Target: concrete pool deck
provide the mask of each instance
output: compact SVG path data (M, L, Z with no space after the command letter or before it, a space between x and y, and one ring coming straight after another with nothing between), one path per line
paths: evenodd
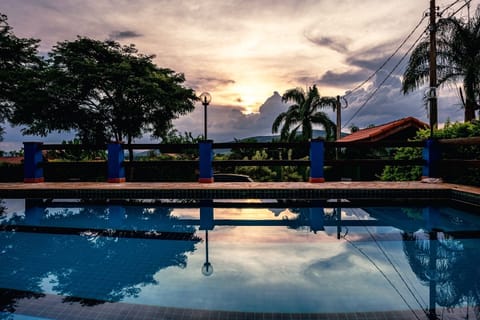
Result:
M384 181L340 181L319 183L301 182L219 182L209 183L187 182L131 182L119 183L97 182L50 182L34 183L12 182L0 183L0 190L15 188L24 189L57 189L61 188L72 189L174 189L249 189L253 188L270 189L337 189L341 188L364 189L401 189L405 188L414 189L456 189L463 190L480 194L480 187L462 185L447 183L428 183L417 181L402 181L398 182Z
M432 201L454 201L480 207L480 187L444 183L404 182L381 182L341 181L339 182L311 183L307 182L221 182L209 183L187 182L133 182L119 183L97 182L84 182L0 183L0 198L9 199L24 198L65 199L188 199L194 200L223 199L279 199L312 200L328 202L337 199L347 199L352 203L364 203L401 201L423 201L428 204Z

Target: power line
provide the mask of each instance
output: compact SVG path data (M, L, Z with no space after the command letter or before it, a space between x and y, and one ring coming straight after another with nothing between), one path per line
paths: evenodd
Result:
M397 48L386 60L382 65L378 68L365 80L354 88L348 91L348 93L343 97L345 98L347 97L355 91L362 87L364 85L374 77L398 52L403 46L410 38L423 22L426 17L425 14L422 18L414 28L409 34L401 43Z
M354 114L341 128L345 128L353 119L366 105L373 97L383 85L390 77L396 69L403 61L407 55L419 41L423 35L423 32L417 39L407 52L403 55L401 59L387 76L377 87ZM410 38L423 22L427 15L424 15L420 21L394 52L387 59L381 66L364 81L353 89L348 92L344 97L348 96L368 82L396 55L401 48ZM451 18L468 5L470 4L472 0L468 0L459 8L452 14L447 18ZM444 9L440 13L440 15L444 13L447 10L451 8L462 0L456 0L450 4ZM425 33L428 28L424 30Z
M452 14L447 18L452 18L454 16L460 11L467 6L470 5L470 4L472 0L467 0L469 1L466 1L464 5L463 5ZM459 0L455 2L461 1Z
M417 320L420 320L420 318L417 314L413 308L392 281L379 266L369 255L352 241L344 236L343 239L347 242L365 257L377 270L400 297L405 304L413 314Z
M409 48L402 57L399 61L384 79L368 97L364 102L348 121L341 128L345 128L353 119L367 104L373 97L383 85L390 77L393 73L400 65L404 60L406 57L415 46L420 40L423 36L423 32L422 33ZM424 32L428 29L427 27L424 31Z
M418 298L397 268L386 252L375 237L366 224L361 223L377 246L396 273L404 284L407 289L411 295L422 311L426 314L426 312L423 308L422 302ZM346 234L342 237L366 257L383 276L387 276L386 275L375 262L372 258L367 255L363 250L354 244L351 240L347 239ZM389 277L388 282L402 299L418 320L419 317L411 306L406 300L404 296L400 293L399 289L391 282ZM358 221L362 222L362 221L354 211L354 215Z
M443 9L439 14L441 16L444 12L448 10L453 6L459 2L464 0L457 0L455 1Z
M440 16L444 14L443 13L461 1L463 1L465 0L456 0L445 8L439 13ZM447 18L449 18L453 17L455 15L461 10L470 4L472 0L470 0L466 1L465 2L465 4L463 5L452 14Z

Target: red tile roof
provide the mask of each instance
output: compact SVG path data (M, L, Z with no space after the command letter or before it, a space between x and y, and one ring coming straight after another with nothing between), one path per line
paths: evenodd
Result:
M394 121L381 125L373 127L360 130L342 138L336 141L341 142L376 141L382 140L387 138L392 135L401 131L413 127L419 129L429 128L427 124L413 117L409 117Z
M19 157L0 157L0 163L18 164L22 163L22 162L24 158L23 156Z

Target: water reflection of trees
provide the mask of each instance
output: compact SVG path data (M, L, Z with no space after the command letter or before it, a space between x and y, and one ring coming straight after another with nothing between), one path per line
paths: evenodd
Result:
M162 280L155 276L159 270L170 267L186 268L187 262L187 253L195 251L195 244L200 240L195 234L195 227L176 223L177 219L171 215L173 209L165 208L148 208L131 206L122 214L121 210L116 224L120 228L128 230L139 230L184 233L182 240L166 240L105 237L86 232L80 235L46 234L15 232L0 232L1 269L0 286L4 288L15 288L24 292L43 292L45 286L50 287L56 293L66 297L65 302L78 301L85 305L91 305L109 301L113 302L138 295L142 287L151 284L161 284ZM114 211L107 207L89 207L74 213L61 210L56 214L50 214L46 208L40 208L44 214L41 224L66 225L89 222L91 228L104 228L113 224L108 221ZM14 215L9 223L21 223L26 217ZM7 310L12 303L0 304L0 308Z
M436 303L440 306L448 308L452 308L467 303L470 305L480 305L480 270L479 266L480 260L478 248L475 245L474 240L463 239L459 240L447 232L440 232L434 231L428 232L421 230L416 232L407 232L403 233L403 240L404 251L411 267L420 281L428 287L434 281L435 287ZM430 267L432 262L434 268Z
M6 209L5 201L2 199L0 199L0 215L1 215L5 214L7 207Z

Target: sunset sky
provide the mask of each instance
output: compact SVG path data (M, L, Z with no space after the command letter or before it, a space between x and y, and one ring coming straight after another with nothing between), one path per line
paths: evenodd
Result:
M224 141L256 135L271 134L271 125L275 117L287 108L280 100L280 95L287 89L317 84L323 96L344 95L364 80L386 60L421 20L429 6L429 0L335 0L200 0L136 0L2 0L0 11L6 14L15 34L20 37L33 37L41 40L39 51L46 53L59 41L74 40L77 34L101 40L114 39L123 44L134 43L141 53L156 55L155 64L186 74L187 84L198 92L209 91L213 98L209 111L209 138ZM424 89L404 97L400 92L400 77L405 67L406 59L394 74L352 120L351 118L427 26L427 16L412 37L393 59L368 83L348 96L348 108L343 110L343 130L348 132L351 124L363 127L372 124L380 124L408 116L413 116L428 122L427 114L422 101ZM441 90L439 104L439 119L442 123L448 118L454 121L463 119L458 98L452 91ZM203 107L199 105L196 111L174 122L179 132L191 131L195 136L203 132ZM0 148L9 150L14 143L26 139L18 136L18 129L9 129ZM436 0L441 12L455 0ZM464 4L463 0L442 14L446 17ZM480 0L474 0L469 7L472 16ZM468 12L465 7L456 16L467 17ZM53 135L48 139L58 141L64 135Z

